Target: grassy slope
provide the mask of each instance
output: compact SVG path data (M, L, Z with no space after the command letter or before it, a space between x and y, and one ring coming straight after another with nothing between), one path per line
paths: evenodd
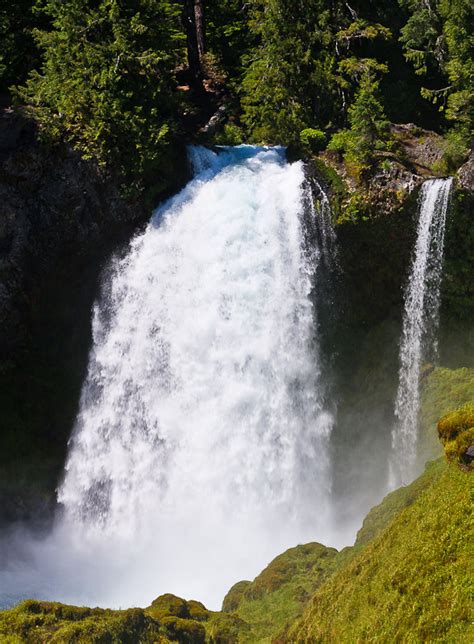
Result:
M318 548L323 549L319 544L308 544L291 549L278 557L252 582L241 582L232 588L224 601L224 609L245 621L248 629L239 633L238 642L251 642L271 643L276 636L283 641L293 641L294 632L290 635L285 634L290 626L304 611L308 604L309 595L327 586L338 571L349 569L353 560L362 556L368 545L387 529L401 512L413 505L422 494L436 486L441 478L446 475L447 467L443 458L428 464L425 473L408 486L403 487L386 496L382 502L371 510L365 519L354 546L337 552L329 548L322 559L318 553ZM279 574L280 582L276 584L270 583ZM294 561L299 562L296 571ZM322 641L335 641L330 638Z
M233 609L233 614L245 622L248 626L245 632L239 632L239 642L271 642L284 628L301 614L313 593L339 567L341 554L336 550L317 543L310 543L292 548L275 558L255 580L241 588L243 581L235 585L229 592L224 601L224 611L229 607Z
M457 642L474 642L474 629L469 611L473 591L472 536L472 502L474 478L456 467L444 465L442 474L433 476L432 480L413 503L398 513L391 523L363 551L316 592L302 619L293 624L288 641L297 642Z

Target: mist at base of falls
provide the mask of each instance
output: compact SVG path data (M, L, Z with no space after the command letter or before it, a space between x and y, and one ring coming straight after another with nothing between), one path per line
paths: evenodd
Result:
M125 257L114 261L93 314L93 344L63 481L58 491L60 508L52 534L41 541L18 533L11 538L20 547L0 577L9 598L21 595L67 602L115 607L147 604L164 591L198 599L217 610L226 592L237 580L255 577L274 556L295 544L316 541L335 546L348 545L354 535L334 534L331 506L330 438L334 420L320 357L318 315L312 295L317 291L322 254L329 252L311 239L316 213L311 207L303 164L285 162L284 149L241 146L216 153L199 147L190 150L196 176L183 191L157 210L145 232L133 240Z

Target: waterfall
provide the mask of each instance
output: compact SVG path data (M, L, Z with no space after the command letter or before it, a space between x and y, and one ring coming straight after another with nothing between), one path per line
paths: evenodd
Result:
M287 164L283 149L242 146L213 151L197 147L189 149L195 179L155 212L146 230L133 240L126 255L113 263L93 313L93 345L58 501L63 509L54 536L35 557L43 579L54 578L44 595L65 601L113 606L145 605L163 591L198 598L217 609L227 589L239 579L254 577L273 557L298 543L316 540L333 543L329 508L330 484L329 440L333 420L326 404L318 341L317 312L310 296L317 287L321 252L309 237L315 212L305 207L307 188L302 162Z
M428 180L424 183L421 190L416 242L408 284L405 292L403 325L400 349L399 383L395 404L395 414L396 420L392 433L392 454L390 466L390 487L396 487L401 484L406 484L413 477L416 457L418 415L420 403L419 376L422 363L430 354L435 356L437 347L436 333L438 324L446 216L452 182L452 178Z
M332 221L333 215L329 199L325 191L317 179L313 177L311 183L309 206L313 214L312 219L315 224L317 245L320 257L320 271L330 272L338 267L338 259L336 239L336 235Z

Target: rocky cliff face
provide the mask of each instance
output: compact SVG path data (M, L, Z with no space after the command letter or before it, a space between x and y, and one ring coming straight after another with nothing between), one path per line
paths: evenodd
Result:
M0 320L3 335L0 339L0 357L7 358L27 341L27 320L32 302L39 293L42 285L62 260L73 261L96 252L98 248L108 246L111 238L124 235L143 219L145 213L139 204L128 205L120 197L116 185L93 164L80 159L76 153L66 147L40 145L32 123L12 113L4 112L0 119L0 263L2 280L0 294Z
M80 158L78 154L66 146L51 146L40 142L34 125L20 115L5 110L0 117L0 402L2 410L0 444L0 520L12 520L32 515L33 510L44 516L45 505L49 504L61 470L86 364L90 335L90 311L96 293L102 266L111 252L131 237L135 229L148 218L149 212L139 200L128 204L120 195L116 180L93 163ZM180 179L184 173L178 168L175 174Z

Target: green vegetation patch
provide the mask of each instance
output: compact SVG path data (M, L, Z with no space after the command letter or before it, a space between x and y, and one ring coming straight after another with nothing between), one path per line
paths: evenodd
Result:
M311 596L324 580L336 570L340 564L340 554L333 548L329 548L317 543L310 543L292 548L275 558L253 582L241 582L232 588L224 601L224 608L236 605L234 615L248 624L247 629L239 632L239 642L269 642L302 613Z
M11 644L22 643L33 644L47 642L88 644L94 642L117 644L127 644L160 642L164 643L169 641L164 628L140 609L132 609L120 611L104 609L75 607L58 603L30 600L23 602L13 609L0 612L0 641Z
M358 531L355 546L361 546L366 545L385 529L400 512L411 505L418 499L419 495L437 480L444 471L445 467L442 459L428 463L424 473L409 485L400 488L387 495L380 504L371 509L365 518L361 529Z
M472 594L474 590L471 539L473 525L471 513L474 481L472 475L444 464L442 473L437 472L430 483L414 502L399 513L386 529L356 557L336 574L315 593L303 617L294 624L288 636L290 642L419 642L423 641L450 642L470 642L474 637L472 606Z
M472 462L473 458L465 452L474 445L474 399L456 410L448 414L441 418L437 425L439 437L444 446L446 457L449 462L454 462L466 469L473 469Z

